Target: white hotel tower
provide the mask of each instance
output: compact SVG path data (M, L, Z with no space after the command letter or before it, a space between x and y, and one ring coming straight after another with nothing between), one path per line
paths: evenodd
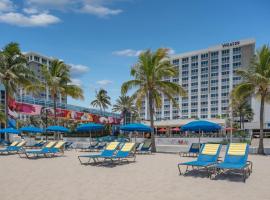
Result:
M162 108L155 110L155 118L157 121L178 119L199 118L204 118L208 119L228 115L229 103L229 95L234 86L240 82L241 78L235 74L235 70L241 67L247 67L255 51L255 40L251 39L225 43L205 49L174 55L170 57L172 64L179 69L179 75L175 77L165 77L164 80L179 83L188 93L187 97L183 97L175 96L175 100L179 102L179 107L174 107L171 101L166 96L162 94ZM147 104L145 101L140 112L141 118L145 120L149 119Z

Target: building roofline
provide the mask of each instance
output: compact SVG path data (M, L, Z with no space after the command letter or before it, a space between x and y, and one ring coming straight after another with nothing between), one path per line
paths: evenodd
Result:
M237 46L243 46L251 44L255 44L256 40L252 38L248 39L239 40L230 42L224 42L218 45L212 46L209 47L204 49L191 51L178 54L172 55L169 57L172 59L182 57L188 57L188 56L197 54L204 53L211 51L219 50L223 48L227 48L222 46L225 44L228 44L236 42L240 42L241 43ZM229 48L232 46L227 47Z

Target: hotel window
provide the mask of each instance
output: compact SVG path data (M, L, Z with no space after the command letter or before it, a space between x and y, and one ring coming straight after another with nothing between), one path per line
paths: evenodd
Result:
M191 62L197 62L198 58L198 55L194 56L191 57Z
M218 75L218 73L211 73L211 77L217 77Z
M224 97L228 97L229 93L227 91L226 93L222 93L221 96Z
M202 113L203 112L207 112L208 110L208 108L201 108Z
M211 52L211 57L213 58L218 57L219 52L217 51L215 52Z
M35 61L39 62L40 60L40 58L36 56L34 56L34 61Z
M212 107L211 110L213 112L218 111L218 108L216 107Z
M203 81L202 80L201 85L208 85L208 81Z
M211 61L211 65L219 64L218 63L218 59L212 59Z
M191 83L191 85L192 87L197 86L198 86L198 82L193 82L195 83Z
M192 89L191 92L193 93L197 93L198 91L198 89Z
M217 105L218 103L218 101L211 101L211 105Z
M222 50L222 56L226 56L229 55L230 51L230 49L225 49L227 50Z
M215 80L211 80L211 84L218 83L218 80L216 78Z
M201 115L201 118L206 119L204 118L208 118L208 115Z
M201 63L201 67L204 67L208 66L208 61L202 61Z
M174 59L172 62L173 65L179 65L179 59Z
M231 73L229 71L226 71L222 72L222 74L223 76L228 75Z
M199 97L196 96L191 96L191 100L195 100Z
M202 60L207 59L208 59L208 53L203 53L205 54L201 54L201 58Z
M197 74L198 73L198 69L194 69L192 70L191 71L192 74Z
M208 91L208 88L201 88L201 90L202 92L207 91Z
M198 102L193 102L192 101L191 106L197 106L198 104Z
M202 74L201 77L203 79L208 78L208 74Z
M201 68L201 73L208 73L208 68Z
M195 82L198 78L198 76L192 76L191 79L193 82L195 79Z
M183 63L188 63L189 59L187 56L186 58L182 58L182 63L185 64Z
M222 64L229 63L230 58L228 57L223 57L222 60Z
M198 111L197 109L191 109L191 112L194 113Z
M208 96L207 94L202 94L201 97L201 99L205 99L209 97Z
M188 70L189 65L188 64L184 64L183 66L182 64L182 70L185 71L183 70Z
M42 64L47 64L47 60L43 58L42 59Z
M182 103L182 107L188 107L188 103Z
M222 107L222 111L227 111L228 107Z
M208 102L206 101L202 102L201 101L201 106L207 106L208 104Z
M197 63L192 63L191 66L193 68L197 68L198 67L198 63L196 62Z
M233 54L237 54L241 53L241 47L235 47L237 48L233 48Z
M229 64L225 64L223 65L222 66L222 71L226 71L230 69L230 68Z
M182 76L188 76L188 71L182 71Z
M183 79L182 77L182 82L188 81L188 77L184 77Z
M235 62L237 63L233 63L233 67L234 69L237 68L241 67L241 62Z
M211 96L212 98L217 97L218 97L218 94L211 94Z
M173 79L173 82L179 82L179 79Z

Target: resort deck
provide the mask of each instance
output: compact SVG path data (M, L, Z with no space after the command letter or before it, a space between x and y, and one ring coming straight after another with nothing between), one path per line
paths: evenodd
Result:
M84 200L94 199L103 200L111 199L124 200L155 200L159 199L164 200L177 200L181 199L190 200L203 200L220 199L218 200L236 199L255 200L253 199L268 200L269 198L270 172L269 168L270 164L270 157L266 156L250 155L249 160L253 161L254 165L253 172L244 184L237 176L222 176L217 180L211 180L205 176L196 174L188 175L186 177L178 175L177 163L183 161L188 161L194 158L180 158L175 154L163 154L159 153L151 155L138 155L135 163L119 165L114 167L98 166L86 166L80 165L76 156L83 153L72 151L66 151L64 157L46 158L31 160L21 158L17 155L3 156L0 157L0 176L1 200L28 200L32 199L39 200L67 200L71 199Z

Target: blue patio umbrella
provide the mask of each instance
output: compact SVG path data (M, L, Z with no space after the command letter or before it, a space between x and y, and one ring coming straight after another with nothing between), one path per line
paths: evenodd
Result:
M120 126L120 130L124 131L135 132L133 131L144 132L152 132L152 128L146 125L138 123L130 123L132 124L128 124Z
M21 132L19 130L12 128L3 128L5 129L1 129L0 132L1 133L5 133L14 134L18 134Z
M61 132L66 133L70 131L69 129L63 126L50 126L46 128L46 131L51 132Z
M19 130L23 132L34 133L42 133L45 131L42 129L37 127L31 126L26 126L19 129Z
M135 131L140 132L146 132L150 133L152 132L152 128L149 126L143 124L137 123L130 123L132 124L128 124L120 126L120 130L124 131L133 132ZM135 137L135 143L136 141L136 135Z
M199 131L199 144L200 142L200 136L201 132L208 132L219 131L222 127L218 124L216 123L203 120L197 120L188 123L181 127L181 130L184 131Z
M69 129L63 126L50 126L46 128L46 131L49 132L54 132L58 133L57 136L58 134L58 138L59 140L59 133L66 133L70 131Z
M92 137L91 136L92 131L100 131L104 130L104 125L100 124L92 123L85 123L87 124L82 124L78 126L77 125L76 131L81 132L89 132L89 141L91 142Z

